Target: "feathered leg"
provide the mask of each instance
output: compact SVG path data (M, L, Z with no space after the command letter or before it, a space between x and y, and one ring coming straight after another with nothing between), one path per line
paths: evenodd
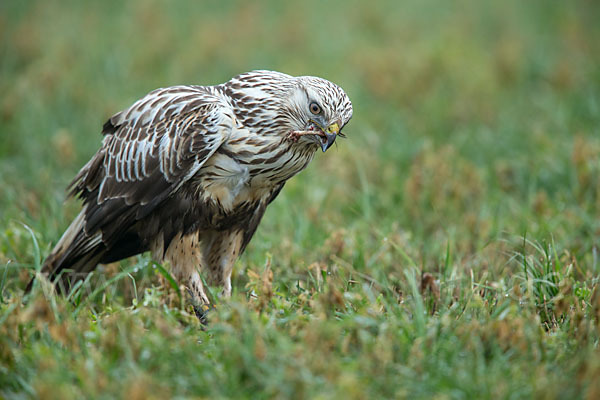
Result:
M208 282L212 285L219 285L223 286L223 296L227 298L231 296L231 276L234 264L241 252L243 237L242 231L238 230L233 231L211 232L210 236L210 240L203 240L202 245L202 264L203 268L207 273Z
M162 239L153 246L153 255L155 259L170 263L171 271L178 282L186 286L187 290L191 297L191 303L197 316L202 323L206 325L206 313L209 308L210 302L205 292L200 274L201 258L200 250L198 246L198 234L195 233L184 236L178 234L174 237L166 251L163 253L162 244Z

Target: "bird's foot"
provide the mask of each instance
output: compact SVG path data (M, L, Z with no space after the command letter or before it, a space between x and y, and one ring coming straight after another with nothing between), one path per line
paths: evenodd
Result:
M205 304L202 304L198 305L193 305L193 309L196 316L200 322L203 326L207 326L208 324L208 314L211 308L211 307Z
M199 299L192 291L188 289L188 293L190 296L190 302L193 309L194 313L200 322L204 326L208 326L208 314L210 310L215 308L214 306Z

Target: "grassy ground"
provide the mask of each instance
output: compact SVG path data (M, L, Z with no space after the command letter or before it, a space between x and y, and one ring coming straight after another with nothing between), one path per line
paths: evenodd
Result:
M68 1L4 1L0 3L0 336L0 398L204 397L209 398L600 398L600 257L600 9L593 1L381 1L225 2L108 1L91 3ZM100 128L106 118L153 88L183 83L217 84L240 72L257 68L323 76L343 86L353 101L356 115L345 131L349 138L314 161L306 171L292 180L271 208L234 273L234 295L230 301L219 300L204 331L147 255L100 268L82 295L68 300L52 295L39 285L23 306L23 287L78 210L77 202L65 201L64 187L101 143Z

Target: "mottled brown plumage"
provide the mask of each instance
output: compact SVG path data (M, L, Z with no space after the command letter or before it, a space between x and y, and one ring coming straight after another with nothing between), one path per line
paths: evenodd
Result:
M272 71L254 71L236 77L220 86L178 86L154 90L125 110L114 115L104 125L102 147L81 170L71 184L71 193L82 200L84 207L44 262L43 271L53 281L62 276L62 281L76 279L94 269L98 263L109 263L149 250L157 260L169 263L176 278L190 290L197 301L208 303L200 276L201 271L211 284L223 285L225 296L231 293L230 278L233 264L253 236L268 204L274 200L287 180L305 168L319 147L325 152L352 116L352 104L342 89L328 81L313 77L295 77Z

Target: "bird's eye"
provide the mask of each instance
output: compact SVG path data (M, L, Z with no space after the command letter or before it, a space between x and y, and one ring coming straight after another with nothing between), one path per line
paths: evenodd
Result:
M316 115L321 113L321 107L315 102L311 102L309 106L310 111L311 113Z

